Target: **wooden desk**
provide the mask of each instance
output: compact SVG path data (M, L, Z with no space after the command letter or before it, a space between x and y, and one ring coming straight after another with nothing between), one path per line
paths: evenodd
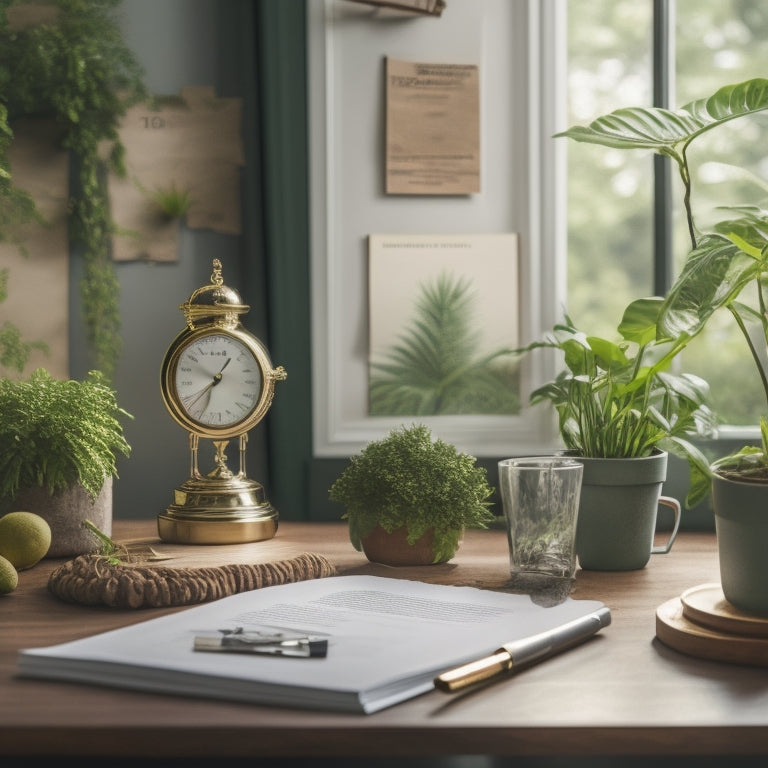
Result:
M47 560L20 575L20 587L0 601L0 757L43 755L119 755L127 757L231 757L312 756L317 757L467 755L665 755L768 754L768 670L697 660L670 650L655 640L655 609L691 586L719 580L714 536L706 533L681 533L670 555L656 555L642 571L623 573L579 572L572 597L602 599L613 611L613 624L590 642L474 693L453 696L436 691L369 716L327 714L14 678L18 648L52 644L154 617L169 610L118 611L64 604L46 592L47 575L61 561ZM507 546L503 531L469 531L457 557L450 564L401 569L372 565L350 546L345 525L285 523L274 540L248 545L277 558L307 550L326 554L343 573L366 573L496 588L507 578ZM117 522L113 536L120 539L154 535L154 522Z

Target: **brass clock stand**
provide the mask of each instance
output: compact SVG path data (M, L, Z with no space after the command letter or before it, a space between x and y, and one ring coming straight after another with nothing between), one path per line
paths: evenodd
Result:
M247 435L239 436L240 467L236 475L227 467L225 451L229 441L213 441L216 449L215 468L206 475L201 475L198 468L199 435L190 432L190 478L174 490L174 503L158 516L158 530L161 539L171 542L195 544L217 544L251 542L272 538L276 533L278 525L278 513L267 499L262 484L246 477L245 462Z
M214 258L211 284L197 289L182 308L188 324L172 342L163 360L160 383L163 400L170 414L189 433L190 477L175 490L173 503L157 517L159 537L166 542L189 544L225 544L251 542L272 538L277 532L278 513L267 499L261 484L247 477L245 465L248 431L264 418L273 400L275 382L287 378L283 367L273 368L265 346L242 326L239 317L249 310L236 292L223 284L220 261ZM198 453L200 437L212 440L215 448L214 469L204 476L199 470ZM239 470L235 474L227 465L226 448L233 437L239 441Z

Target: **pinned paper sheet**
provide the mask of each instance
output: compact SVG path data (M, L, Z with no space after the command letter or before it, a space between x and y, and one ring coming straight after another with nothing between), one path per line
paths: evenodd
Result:
M391 194L470 194L480 192L480 147L479 70L476 65L407 62L389 58L386 62L386 193Z
M154 197L174 190L189 194L192 203L185 215L186 225L193 229L206 229L225 234L241 233L240 169L244 164L241 130L242 99L216 97L214 89L207 87L182 88L179 100L166 100L158 110L144 104L133 106L122 119L119 135L126 149L126 178L110 176L109 193L113 219L119 230L113 241L113 256L116 261L142 259L158 261L173 261L177 259L178 220L166 218Z

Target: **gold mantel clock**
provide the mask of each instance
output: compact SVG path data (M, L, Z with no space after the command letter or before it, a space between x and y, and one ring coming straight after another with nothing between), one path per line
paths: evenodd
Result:
M237 292L223 284L221 261L214 259L210 285L199 287L181 307L188 324L172 342L163 359L160 384L163 401L174 420L189 432L190 477L174 491L174 503L158 516L158 532L163 541L192 544L219 544L258 541L273 537L277 530L278 513L267 499L262 485L246 476L247 433L264 418L273 400L275 382L287 378L283 367L273 368L265 345L243 327L239 317L249 311ZM198 465L199 438L212 439L215 450L214 467L208 474L201 474ZM238 438L239 470L234 473L227 465L226 450L232 438Z

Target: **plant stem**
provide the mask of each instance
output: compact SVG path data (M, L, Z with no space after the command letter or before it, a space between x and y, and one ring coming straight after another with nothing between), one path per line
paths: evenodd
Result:
M743 319L736 309L731 303L726 306L733 316L743 335L747 344L758 371L766 398L766 402L768 405L768 379L758 352L750 336L749 332ZM764 332L764 336L768 337L768 329L766 326L766 317L764 309L761 306L761 318ZM762 292L758 291L761 297L761 305L762 303Z
M692 193L691 179L686 154L686 148L684 145L679 155L672 155L678 164L680 175L684 188L684 195L683 199L691 244L691 250L695 250L697 245L691 199Z

